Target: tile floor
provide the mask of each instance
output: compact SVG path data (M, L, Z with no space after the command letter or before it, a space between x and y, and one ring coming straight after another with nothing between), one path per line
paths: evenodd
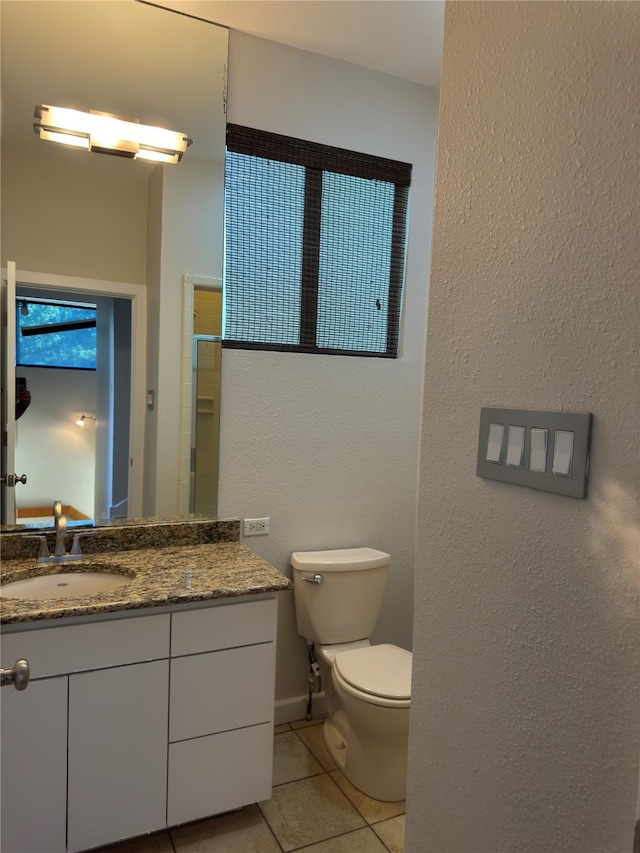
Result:
M320 719L276 726L274 740L273 786L271 799L237 811L134 841L103 849L99 853L287 853L304 849L306 853L402 853L404 846L405 803L384 803L371 799L354 788L337 768L324 744Z

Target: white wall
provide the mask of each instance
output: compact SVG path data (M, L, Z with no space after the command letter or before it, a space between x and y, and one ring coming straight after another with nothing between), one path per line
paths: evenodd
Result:
M16 374L26 378L31 397L31 405L17 422L16 471L21 474L27 472L27 483L16 487L16 503L19 508L52 506L55 499L73 507L91 519L94 515L95 420L87 420L83 429L74 423L81 414L95 415L96 401L96 371L53 368L19 367Z
M483 3L447 3L439 127L438 160L419 494L414 663L406 853L501 853L512 852L612 853L632 850L638 778L638 687L640 552L640 425L638 171L640 5L633 3ZM479 414L482 405L592 412L595 416L588 499L578 500L477 478L475 472Z
M150 181L148 279L149 312L148 387L155 391L155 409L147 414L147 440L146 459L149 478L146 485L146 515L177 515L179 497L179 468L181 441L181 404L185 403L182 385L182 275L222 278L222 232L224 177L224 163L214 160L184 158L179 167L159 167ZM190 406L190 393L185 402Z
M425 331L434 162L437 91L359 67L232 31L230 37L228 118L231 122L413 163L402 356L396 360L224 350L222 362L222 406L219 517L271 517L271 534L246 540L249 545L290 576L289 557L296 550L367 545L390 552L392 564L385 603L374 637L410 648L414 554L416 474ZM281 702L306 691L306 647L296 630L291 592L281 596L276 698Z
M15 260L19 269L97 279L143 284L145 279L146 192L146 172L135 174L133 161L123 161L119 158L107 158L102 170L92 170L89 158L74 150L59 149L36 157L2 147L2 266L6 268L6 260Z

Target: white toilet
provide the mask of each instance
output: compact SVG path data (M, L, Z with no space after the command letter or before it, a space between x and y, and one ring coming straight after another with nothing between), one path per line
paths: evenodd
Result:
M369 641L381 607L389 566L390 555L370 548L347 549L293 553L291 560L298 631L309 643L313 643L321 663L327 664L323 680L327 697L328 717L324 724L325 742L335 762L355 787L374 799L393 802L405 799L412 653L390 644L371 645Z

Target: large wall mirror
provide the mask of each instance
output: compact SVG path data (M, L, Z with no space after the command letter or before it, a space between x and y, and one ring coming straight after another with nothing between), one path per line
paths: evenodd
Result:
M1 186L3 288L18 327L36 326L25 335L55 354L42 366L16 364L16 388L26 385L32 400L15 422L15 470L1 472L28 476L13 492L18 524L44 524L53 500L60 500L71 517L103 519L126 517L183 515L193 511L215 517L220 391L220 356L214 340L220 335L226 78L228 30L164 7L131 0L56 1L14 0L1 4L2 174ZM35 106L42 104L110 113L181 132L193 140L178 164L166 165L88 151L43 140L33 131ZM90 330L92 312L96 351L94 367L65 360L66 342L83 320ZM6 295L10 269L15 261L15 295ZM201 446L204 467L197 474L195 438ZM204 372L199 385L192 377L195 364Z

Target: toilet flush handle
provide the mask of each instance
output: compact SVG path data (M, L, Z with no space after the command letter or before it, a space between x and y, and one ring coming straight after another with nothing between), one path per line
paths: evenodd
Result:
M316 574L312 577L306 576L302 576L302 580L311 583L318 585L323 582L323 576L320 574Z

